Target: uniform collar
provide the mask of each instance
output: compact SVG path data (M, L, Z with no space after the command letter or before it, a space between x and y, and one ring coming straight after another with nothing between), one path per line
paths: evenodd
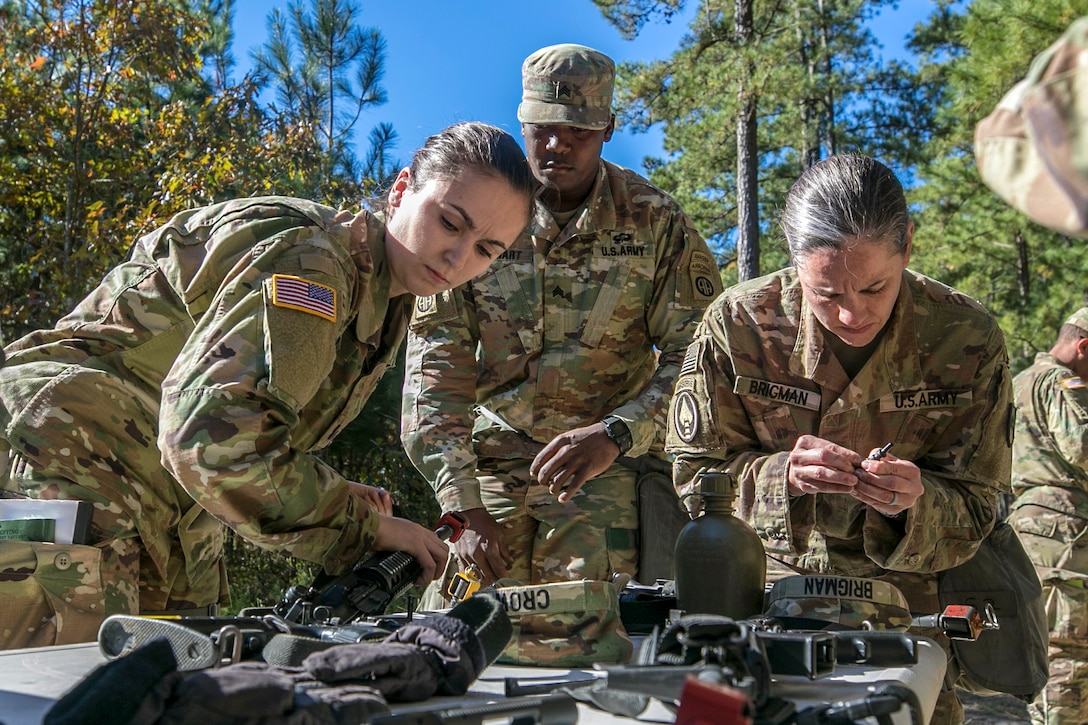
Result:
M358 300L355 325L357 339L361 342L376 346L383 328L387 311L390 305L389 292L391 281L385 250L385 233L386 229L384 215L363 210L351 221L351 256L359 271L356 293Z
M617 173L620 169L602 159L599 164L598 175L590 192L569 223L561 230L550 212L538 199L535 207L533 223L530 231L533 236L554 240L553 244L558 245L575 236L594 234L598 231L616 229L618 222L611 186L608 182L610 170L615 169Z

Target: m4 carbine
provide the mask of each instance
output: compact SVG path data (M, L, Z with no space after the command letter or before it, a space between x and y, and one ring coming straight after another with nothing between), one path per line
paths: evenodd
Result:
M237 617L151 617L128 615L114 615L106 619L99 631L99 648L108 659L119 657L155 638L164 637L170 642L181 670L205 669L259 656L275 664L297 664L296 660L322 646L317 643L353 643L384 638L401 624L388 619L377 622L362 621L367 617L382 615L390 603L403 595L421 574L423 568L411 555L401 551L375 552L343 575L317 577L311 587L292 586L276 606L247 608ZM467 518L459 512L449 512L440 519L436 534L442 539L456 541L467 527Z
M335 575L320 574L309 587L293 586L288 589L283 598L272 610L275 614L286 621L302 625L323 624L343 625L364 617L382 615L393 601L405 594L422 572L422 566L407 552L375 552L344 574ZM467 527L468 519L461 512L449 512L442 516L435 531L439 538L453 542L458 540Z

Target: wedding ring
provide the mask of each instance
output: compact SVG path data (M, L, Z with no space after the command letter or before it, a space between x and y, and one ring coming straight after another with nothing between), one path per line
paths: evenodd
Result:
M891 500L887 505L890 506L896 506L898 498L898 492L893 492L893 496Z

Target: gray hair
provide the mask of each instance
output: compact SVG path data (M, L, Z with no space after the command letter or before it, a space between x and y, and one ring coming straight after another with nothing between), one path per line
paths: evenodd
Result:
M895 251L901 254L907 251L909 218L903 187L889 168L872 158L860 155L846 154L829 157L811 166L791 186L780 221L792 260L796 264L815 249L842 250L857 239L882 243L891 241Z

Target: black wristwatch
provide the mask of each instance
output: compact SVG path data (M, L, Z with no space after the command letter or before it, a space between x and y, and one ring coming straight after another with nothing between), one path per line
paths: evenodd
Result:
M609 415L604 417L601 421L609 438L616 443L620 451L620 455L626 454L631 448L633 443L632 436L629 428L623 420L613 415Z

